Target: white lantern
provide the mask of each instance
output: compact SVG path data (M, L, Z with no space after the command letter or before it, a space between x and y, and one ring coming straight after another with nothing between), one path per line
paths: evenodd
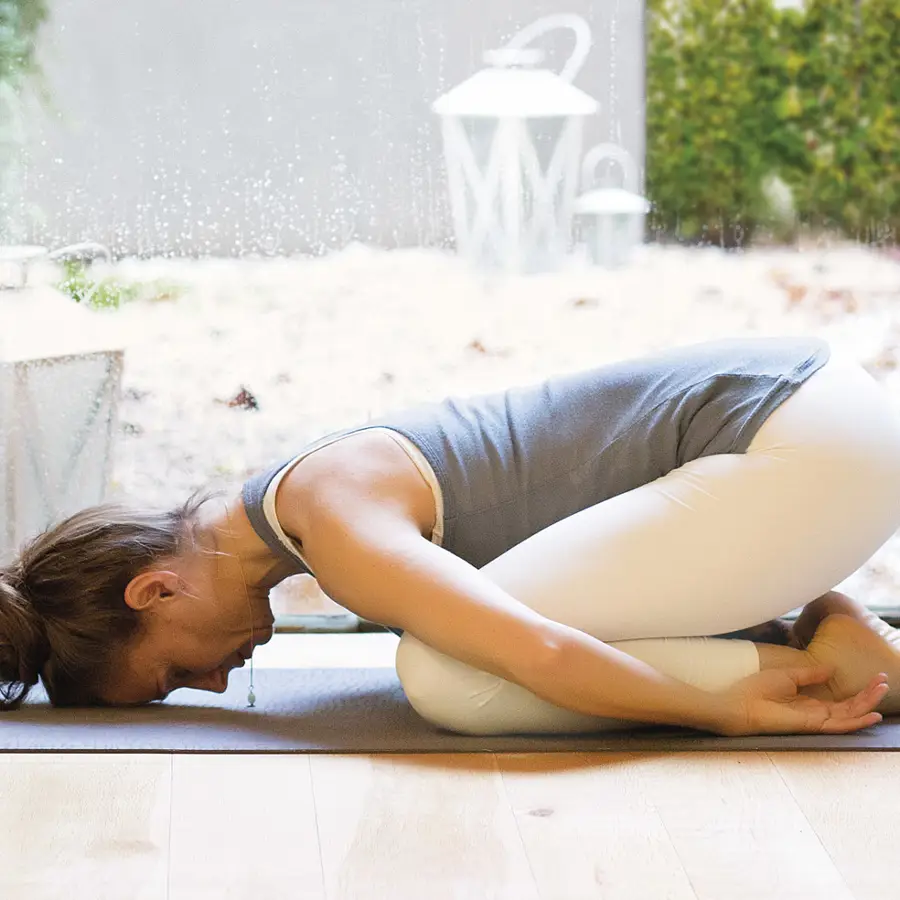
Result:
M478 266L513 271L554 270L569 249L584 118L598 111L598 102L571 84L591 48L592 40L588 24L576 15L555 15L541 18L514 36L504 48L487 53L484 60L490 65L438 99L432 106L441 119L455 235L459 252ZM535 66L544 58L541 51L525 46L532 40L560 26L574 30L576 47L560 74Z
M638 182L637 168L628 152L616 144L600 144L586 155L582 168L583 187L590 188L596 183L596 171L601 163L611 161L619 165L622 173L623 186L595 188L580 196L575 203L575 212L582 220L582 228L590 261L597 265L613 268L626 265L634 248L643 241L645 215L650 209L650 203L637 192Z
M0 500L0 559L12 554L18 546L60 518L103 500L111 473L111 451L121 380L123 351L103 314L86 309L50 286L28 286L27 266L31 261L47 255L43 247L0 247Z

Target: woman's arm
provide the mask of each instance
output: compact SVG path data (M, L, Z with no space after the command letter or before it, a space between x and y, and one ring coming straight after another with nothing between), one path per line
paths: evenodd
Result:
M520 685L555 705L589 715L719 730L723 722L721 697L669 678L636 659L576 629L550 620L513 598L468 563L429 542L403 522L371 510L348 527L348 523L320 514L305 545L307 556L316 571L321 587L331 598L365 618L404 629L425 644L450 657Z
M550 620L515 599L473 566L430 542L424 535L429 531L429 490L411 463L388 437L362 433L317 453L296 467L279 488L275 507L283 529L302 543L305 556L325 594L363 618L403 629L441 653L520 685L556 705L590 715L718 729L723 711L721 696L686 685L580 631Z

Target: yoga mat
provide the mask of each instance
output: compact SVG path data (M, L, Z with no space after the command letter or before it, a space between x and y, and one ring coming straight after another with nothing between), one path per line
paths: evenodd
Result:
M248 672L234 670L228 690L223 695L181 689L164 702L132 709L53 709L39 689L19 711L0 714L0 752L333 753L392 753L773 750L900 750L900 718L848 735L763 736L728 738L681 729L656 727L583 735L530 735L487 737L464 736L436 729L411 709L393 668L346 668L342 669L259 669L255 676L256 708L246 708Z

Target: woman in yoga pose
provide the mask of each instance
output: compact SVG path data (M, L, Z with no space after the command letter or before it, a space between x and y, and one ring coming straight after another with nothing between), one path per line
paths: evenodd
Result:
M326 593L348 609L399 633L397 672L411 705L434 725L468 734L582 732L637 723L672 723L725 734L854 731L900 709L900 658L888 627L832 588L866 561L900 525L900 421L885 392L857 364L833 358L826 343L810 337L716 341L599 368L492 395L431 404L328 436L245 485L239 497L200 499L166 515L106 506L83 511L36 538L0 576L0 706L13 709L40 677L55 704L141 704L183 687L225 691L228 674L273 634L268 592L279 581L298 572L313 573ZM716 636L766 622L808 603L787 647Z

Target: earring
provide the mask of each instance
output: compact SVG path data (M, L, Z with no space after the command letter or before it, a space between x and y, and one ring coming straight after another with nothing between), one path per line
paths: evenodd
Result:
M254 709L256 697L253 688L253 661L251 655L250 664L250 684L248 692L248 707Z

